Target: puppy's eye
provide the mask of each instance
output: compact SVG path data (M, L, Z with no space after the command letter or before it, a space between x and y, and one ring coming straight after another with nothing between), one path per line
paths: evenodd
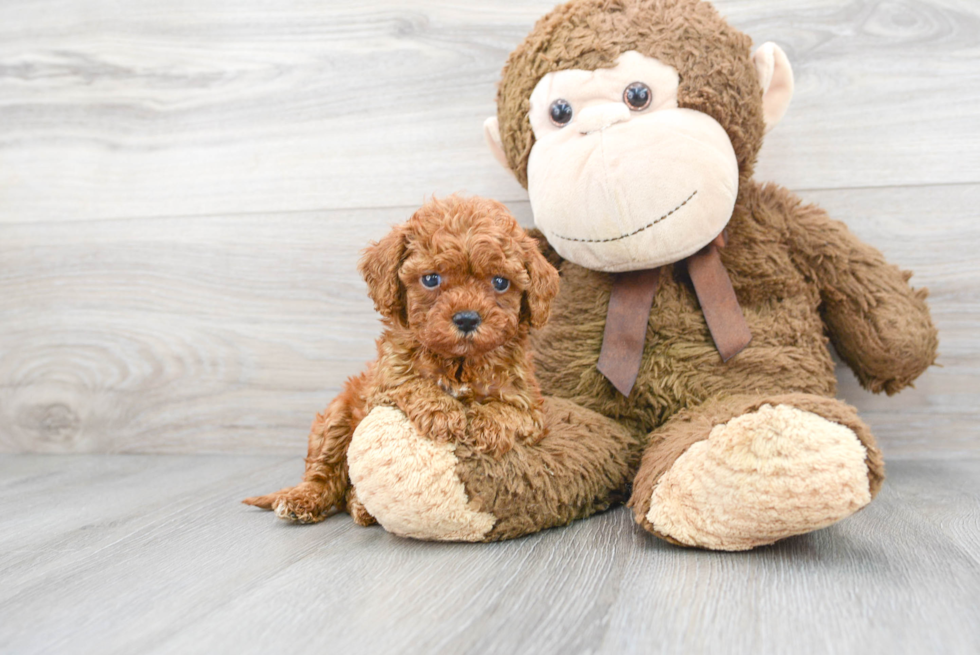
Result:
M441 276L435 273L432 273L423 275L420 279L421 284L425 287L429 289L434 289L438 287L441 283Z
M630 109L634 111L639 111L649 106L652 99L652 92L648 86L641 82L634 82L627 87L624 91L623 99Z
M494 276L491 281L493 288L498 292L504 292L508 289L510 285L510 281L500 276Z
M572 118L573 112L572 107L565 99L556 99L550 106L549 112L551 121L556 125L561 127L567 124Z

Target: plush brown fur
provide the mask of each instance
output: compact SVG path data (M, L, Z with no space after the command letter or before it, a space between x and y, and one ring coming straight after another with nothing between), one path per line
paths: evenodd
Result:
M626 429L593 412L562 399L545 397L543 409L544 430L541 440L521 440L503 457L495 458L466 446L457 447L456 454L459 460L456 470L474 509L491 513L496 519L494 526L484 537L485 542L507 539L566 524L604 510L627 499L626 489L642 455L641 442Z
M362 375L349 379L342 392L314 422L310 435L305 477L299 485L243 502L267 509L276 509L281 516L302 522L321 521L333 507L347 509L362 525L371 521L350 487L345 454L354 430L372 407L384 404L399 407L426 438L462 444L472 454L498 459L521 442L539 440L543 437L542 398L534 377L527 344L529 328L547 322L550 303L558 288L557 273L502 204L487 199L451 197L445 200L434 200L417 211L410 220L367 250L359 266L377 308L384 318L385 330L378 342L378 357ZM454 325L452 316L461 311L477 311L483 321L475 331L465 334ZM443 280L436 290L423 287L419 278L437 271ZM509 288L501 292L490 285L494 275L510 280Z
M505 153L516 176L526 186L526 165L534 140L527 117L530 92L543 75L555 70L608 68L624 51L635 50L676 67L680 74L679 105L709 114L725 128L737 153L740 170L739 193L722 258L753 336L750 346L726 364L722 362L712 341L683 261L664 267L650 316L642 364L633 392L625 398L596 370L611 286L611 277L564 261L540 238L547 259L560 268L562 283L549 324L532 336L542 391L596 411L628 427L636 438L649 444L637 477L632 502L639 523L652 530L645 517L656 481L692 443L705 439L713 426L775 399L851 428L867 449L869 483L873 492L880 486L884 468L870 433L851 408L830 399L836 392L834 368L827 346L828 338L868 390L893 394L907 386L936 359L937 335L925 303L926 291L909 288L909 274L887 263L879 252L856 239L846 227L779 186L758 184L750 179L763 134L760 88L750 55L750 40L727 24L710 5L699 0L575 0L543 17L506 63L498 95L498 117Z

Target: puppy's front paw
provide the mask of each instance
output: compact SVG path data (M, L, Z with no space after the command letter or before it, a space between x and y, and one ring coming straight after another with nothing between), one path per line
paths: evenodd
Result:
M493 455L498 459L512 449L517 442L536 443L543 437L543 426L540 411L520 409L504 403L492 402L472 405L467 412L468 423L467 434L467 441L475 450Z
M455 410L446 410L439 408L427 408L423 410L417 410L408 416L421 436L437 441L460 441L466 433L467 423L465 412Z
M512 449L517 439L520 426L506 422L499 416L490 411L470 411L467 433L467 442L477 451L487 453L498 458Z

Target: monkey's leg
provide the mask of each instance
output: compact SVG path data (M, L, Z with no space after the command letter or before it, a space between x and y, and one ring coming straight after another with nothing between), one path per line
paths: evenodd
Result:
M542 408L543 434L539 439L517 440L511 450L500 458L473 450L469 453L459 452L460 460L456 470L473 505L492 514L496 520L491 531L482 536L483 540L510 539L585 518L626 500L626 491L639 462L645 435L633 433L616 421L563 399L546 397Z
M411 420L397 407L376 407L360 425L349 449L350 473L360 503L386 530L402 536L430 540L459 541L489 541L513 538L587 517L625 499L624 491L639 460L641 439L610 419L562 399L545 398L542 410L544 434L538 439L519 439L510 450L498 457L464 442L443 443L420 434Z
M631 503L637 522L653 534L678 544L720 550L745 550L831 525L867 505L879 490L884 476L884 463L870 431L853 408L838 400L803 393L772 396L739 396L715 400L684 411L653 432L635 481Z
M334 508L342 509L346 508L345 497L350 486L347 462L347 451L354 429L367 412L365 392L370 380L370 371L348 380L342 393L332 401L323 414L317 415L308 438L308 452L304 477L300 484L263 496L247 498L243 503L266 509L274 510L279 518L302 523L314 523L324 520Z

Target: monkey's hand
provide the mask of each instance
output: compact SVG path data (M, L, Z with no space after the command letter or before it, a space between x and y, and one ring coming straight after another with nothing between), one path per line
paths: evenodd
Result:
M927 290L910 288L905 282L911 274L890 266L887 271L876 271L882 278L886 272L893 278L887 288L878 287L869 289L865 298L850 298L831 293L825 294L823 318L829 329L830 338L841 357L855 373L862 386L875 393L886 392L889 396L908 386L934 362L937 354L938 338L925 302Z
M797 206L792 208L793 217L787 222L795 258L803 271L819 285L822 303L821 312L831 340L841 357L855 373L863 387L875 393L885 392L891 395L906 387L935 361L938 339L925 299L926 289L913 289L908 283L911 274L887 262L879 251L862 242L842 223L832 220L817 206Z

